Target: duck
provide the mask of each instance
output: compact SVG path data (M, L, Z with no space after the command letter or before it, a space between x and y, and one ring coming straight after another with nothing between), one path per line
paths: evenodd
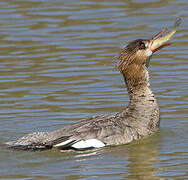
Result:
M51 132L35 132L24 136L17 140L7 142L4 144L10 148L22 150L43 150L57 148L63 151L71 150L75 150L79 151L97 148L101 148L107 146L120 145L127 144L131 142L148 136L159 130L160 124L160 112L158 103L150 87L148 67L153 54L166 46L171 44L166 42L173 36L176 30L174 30L166 36L160 37L167 31L164 28L161 32L149 39L138 39L131 42L120 52L117 67L124 79L130 99L128 105L121 110L123 111L115 113L94 116L79 121L73 124Z

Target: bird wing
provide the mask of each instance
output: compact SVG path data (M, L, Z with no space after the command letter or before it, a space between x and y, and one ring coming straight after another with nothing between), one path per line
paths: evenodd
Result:
M125 134L136 134L131 127L122 123L122 115L118 114L111 114L95 116L88 119L81 120L76 123L66 127L50 132L37 132L24 136L17 140L4 143L10 148L26 150L30 149L35 150L40 150L49 149L53 147L68 150L66 149L84 150L88 149L104 147L106 145L113 145L124 144L128 142L132 141L132 136L128 136ZM125 114L124 117L125 119Z
M49 135L55 138L48 143L53 147L57 147L61 149L70 149L83 150L87 149L104 147L106 145L111 137L120 135L122 130L120 124L118 124L117 117L115 120L114 115L115 114L111 115L107 115L97 116L87 119L80 121L79 122L72 125L53 132ZM120 138L112 138L110 139L115 139L120 140L122 138L118 137Z

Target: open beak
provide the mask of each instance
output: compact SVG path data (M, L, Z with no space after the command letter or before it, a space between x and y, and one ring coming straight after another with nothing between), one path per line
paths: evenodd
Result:
M148 46L149 48L153 53L157 51L166 46L170 45L172 43L167 43L167 41L171 39L171 38L176 32L178 27L180 26L181 22L181 18L177 18L174 24L172 31L165 36L161 37L159 37L167 31L168 30L164 29L156 35L149 41L149 45Z
M165 36L164 36L160 38L159 37L166 32L166 29L163 29L163 30L153 37L149 42L149 48L153 53L161 49L166 46L170 45L172 43L167 43L167 41L176 33L173 31Z

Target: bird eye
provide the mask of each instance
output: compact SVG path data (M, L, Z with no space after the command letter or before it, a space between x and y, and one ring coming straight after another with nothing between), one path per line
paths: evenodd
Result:
M145 43L144 43L141 41L139 45L140 45L140 48L138 49L145 49Z

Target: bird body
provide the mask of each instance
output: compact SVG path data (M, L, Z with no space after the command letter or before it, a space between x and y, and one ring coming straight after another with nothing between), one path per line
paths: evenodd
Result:
M115 145L126 144L130 142L141 138L153 132L158 130L159 126L159 108L157 102L150 89L149 88L146 92L143 88L143 94L133 98L131 100L128 107L125 107L125 109L118 113L112 114L108 114L95 116L79 121L76 123L66 127L50 132L40 132L29 134L21 138L16 141L6 142L9 146L15 149L20 149L24 150L29 149L37 150L48 149L54 147L62 149L68 149L83 150L87 149L103 147L109 145ZM145 96L148 96L146 100Z
M127 89L130 99L128 106L123 109L122 111L117 113L94 116L77 122L69 126L50 132L38 132L27 135L15 141L6 142L5 144L12 148L25 150L27 149L38 150L54 148L58 148L62 150L83 150L103 147L109 145L115 145L126 144L153 133L159 129L160 122L159 107L156 99L150 88L148 68L152 54L156 51L167 45L166 42L175 33L168 34L165 42L165 37L159 38L159 36L165 31L163 30L151 39L147 40L139 39L129 43L125 49L123 49L119 56L118 68L124 78Z

